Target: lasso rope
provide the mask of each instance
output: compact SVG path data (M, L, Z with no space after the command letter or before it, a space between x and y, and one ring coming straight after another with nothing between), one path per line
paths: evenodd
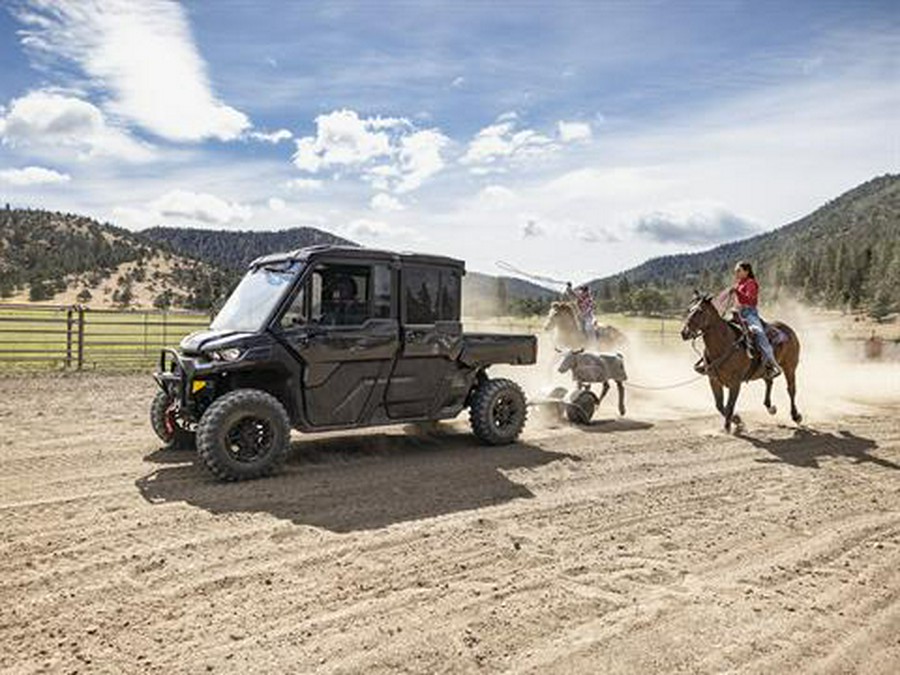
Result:
M504 261L497 261L496 266L505 271L518 275L536 282L565 286L569 282L556 279L550 277L542 276L527 272L516 267Z
M700 374L688 380L681 381L670 385L657 386L653 386L637 384L627 381L623 383L626 387L637 389L654 391L658 391L678 388L684 386L691 384L708 376L704 374Z

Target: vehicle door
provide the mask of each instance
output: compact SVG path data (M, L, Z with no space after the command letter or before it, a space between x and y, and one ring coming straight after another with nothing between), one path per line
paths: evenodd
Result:
M460 320L461 269L450 267L403 265L400 272L401 351L387 390L386 407L389 418L396 419L433 418L455 414L452 410L461 406L469 389L457 361L462 345L462 327Z
M399 349L399 326L393 302L394 272L389 262L375 264L336 260L315 263L281 319L282 336L303 362L301 398L306 418L310 425L318 427L344 426L365 423L383 400L389 376Z

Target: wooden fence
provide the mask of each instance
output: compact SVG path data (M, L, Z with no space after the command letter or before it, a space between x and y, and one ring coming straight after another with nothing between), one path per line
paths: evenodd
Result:
M160 348L176 345L184 335L205 328L209 323L209 314L177 311L95 309L77 305L0 304L0 369L44 367L50 369L78 370L140 367L152 364L158 359Z

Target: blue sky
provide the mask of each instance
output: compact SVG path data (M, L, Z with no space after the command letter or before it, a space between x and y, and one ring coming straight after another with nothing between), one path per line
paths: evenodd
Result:
M0 198L12 203L81 212L133 229L164 223L249 230L312 224L373 245L440 252L466 258L474 269L492 272L498 258L538 272L576 280L617 271L654 255L696 249L784 224L869 177L900 169L896 111L900 106L900 13L896 2L382 2L162 2L15 0L0 13Z

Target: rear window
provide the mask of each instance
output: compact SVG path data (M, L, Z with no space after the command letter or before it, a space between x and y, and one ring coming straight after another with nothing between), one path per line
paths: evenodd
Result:
M432 324L438 321L458 321L460 302L460 274L454 270L426 267L408 267L403 269L403 300L405 308L405 322L412 324Z

